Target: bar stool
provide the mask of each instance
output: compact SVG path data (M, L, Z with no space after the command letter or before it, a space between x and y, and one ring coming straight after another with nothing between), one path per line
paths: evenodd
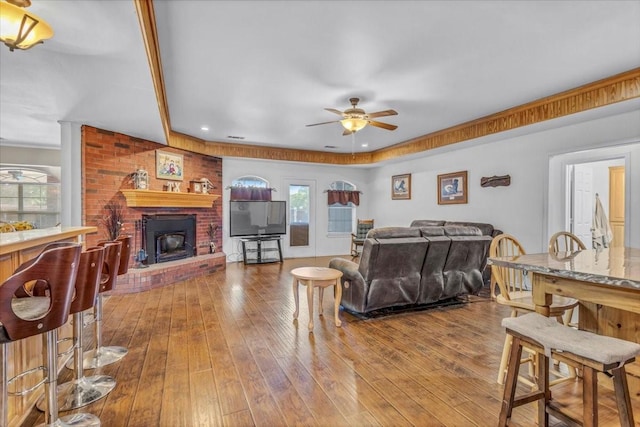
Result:
M114 346L102 346L102 324L103 302L103 293L112 290L118 274L122 248L122 241L99 242L99 245L105 247L105 254L98 294L94 308L94 325L95 349L85 352L84 355L83 365L84 369L94 369L98 367L102 367L116 362L123 358L128 352L127 348ZM67 367L71 368L68 363Z
M8 424L8 413L7 406L8 386L15 380L40 370L45 372L45 378L30 389L11 393L13 395L22 395L34 390L43 384L46 402L45 425L100 426L100 421L96 416L89 414L75 414L59 419L56 394L57 376L57 329L67 322L80 260L81 245L66 246L43 251L33 262L8 278L0 287L0 363L1 391L0 404L1 420L4 426ZM43 341L44 365L22 373L7 381L7 344L12 342L30 337L41 334ZM46 296L15 297L16 292L29 292L25 285L35 282L43 286Z
M129 236L121 236L115 240L122 243L121 249L121 253L119 266L117 275L119 276L127 274L129 267L130 263L131 251L132 250L131 246L131 242L132 238Z
M93 308L98 291L104 259L105 247L93 247L82 252L75 287L75 295L71 305L70 312L73 316L73 336L74 344L73 348L74 354L73 360L74 380L61 384L57 387L58 405L59 410L64 411L79 408L102 398L112 391L116 384L115 378L104 375L96 375L85 377L83 373L83 337L84 311ZM38 409L43 410L44 406L44 399L40 399L37 404Z
M597 372L612 373L621 427L633 427L634 421L624 364L633 362L640 353L640 344L576 329L562 325L555 320L536 313L531 313L519 317L503 319L502 324L513 338L499 422L499 426L506 426L514 408L538 400L538 425L548 426L548 418L549 414L571 425L583 425L598 426ZM559 405L554 405L549 388L549 360L551 356L583 369L583 423L562 412ZM520 357L524 345L537 352L538 359L537 370L537 390L515 398Z

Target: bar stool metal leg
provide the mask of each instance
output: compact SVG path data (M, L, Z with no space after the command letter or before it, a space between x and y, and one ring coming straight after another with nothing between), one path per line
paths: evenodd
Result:
M41 426L50 426L61 427L68 426L91 427L99 427L101 424L100 419L94 415L85 413L73 414L65 417L59 418L58 414L57 389L57 356L58 352L57 343L57 329L46 332L43 336L43 357L46 362L45 367L47 371L47 378L44 384L44 389L45 393L44 400L46 402L45 415L45 423Z
M84 376L83 351L83 323L84 313L80 312L73 315L74 354L73 358L66 366L74 370L74 380L58 385L57 390L57 404L60 411L66 411L79 408L94 402L104 397L114 389L116 385L115 379L111 376L103 375ZM38 409L44 410L44 399L40 399L37 404Z
M99 294L97 298L95 309L95 319L94 323L96 342L96 348L84 353L84 369L94 369L98 367L102 367L116 362L122 359L128 352L127 348L116 346L102 346L102 315L103 299L102 294Z

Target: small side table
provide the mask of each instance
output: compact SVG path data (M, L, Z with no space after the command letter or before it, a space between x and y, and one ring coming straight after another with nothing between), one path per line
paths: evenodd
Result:
M340 279L343 275L341 271L335 269L323 267L302 267L291 270L293 278L293 289L295 304L295 311L293 315L294 319L298 319L299 309L299 295L298 290L299 284L307 286L307 296L309 311L309 321L308 328L311 333L313 329L313 291L314 287L319 287L319 315L322 316L322 307L324 288L331 286L335 286L334 299L335 299L334 308L335 323L336 327L340 327L341 323L339 316L339 308L342 295L342 291Z

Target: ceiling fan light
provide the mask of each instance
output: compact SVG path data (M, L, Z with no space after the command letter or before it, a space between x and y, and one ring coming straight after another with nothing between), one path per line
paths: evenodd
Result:
M355 118L348 118L340 121L342 125L345 129L350 131L352 132L356 132L364 128L368 123L368 121L363 119Z
M10 51L17 49L25 50L34 46L53 36L53 31L49 24L36 15L28 12L23 8L4 1L0 1L0 40L9 47Z

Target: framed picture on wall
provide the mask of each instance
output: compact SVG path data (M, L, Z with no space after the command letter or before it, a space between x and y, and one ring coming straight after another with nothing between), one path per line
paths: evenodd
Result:
M392 200L405 199L411 199L411 174L405 174L399 175L392 176Z
M156 177L160 179L177 180L182 181L184 176L184 160L183 155L168 152L160 150L156 150Z
M468 203L467 171L461 171L447 174L438 175L437 180L438 204L464 204Z

